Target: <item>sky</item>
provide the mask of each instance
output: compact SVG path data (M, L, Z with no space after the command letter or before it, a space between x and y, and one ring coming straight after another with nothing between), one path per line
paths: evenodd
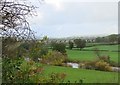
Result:
M41 37L46 36L54 38L59 38L75 36L82 36L101 35L105 35L109 34L118 33L118 4L117 0L45 0L42 2L39 1L41 0L31 0L31 3L39 8L36 9L37 16L28 17L28 20L30 24L31 29L35 31L37 37Z

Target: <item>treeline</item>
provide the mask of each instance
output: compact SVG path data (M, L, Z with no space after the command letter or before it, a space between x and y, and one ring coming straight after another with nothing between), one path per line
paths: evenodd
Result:
M114 44L118 44L119 43L120 45L120 34L112 34L107 36L101 37L99 37L95 38L95 42L98 43L103 43Z
M66 39L68 38L64 39L50 39L47 41L52 42L57 42L61 43L59 42L68 43L69 41L73 41L72 42L76 39L83 39L87 42L85 43L104 43L113 44L120 43L120 34L111 34L111 35L100 37L96 37L92 38L92 37L87 38L81 37L83 38L76 38Z
M51 42L51 48L54 50L56 50L60 52L65 53L65 51L66 53L65 48L73 49L71 48L79 48L81 51L86 45L86 41L83 39L76 39L73 41L69 41L68 43L60 42L53 42L55 41Z
M97 37L93 39L79 39L81 38L77 39L68 40L70 41L66 42L65 40L63 41L59 41L55 40L50 42L51 43L48 43L51 49L52 48L54 50L56 50L61 51L57 49L60 49L65 52L66 51L61 49L69 48L70 49L75 48L79 48L81 50L85 47L87 47L97 45L107 45L120 44L120 35L116 34L112 34L107 36L101 37Z

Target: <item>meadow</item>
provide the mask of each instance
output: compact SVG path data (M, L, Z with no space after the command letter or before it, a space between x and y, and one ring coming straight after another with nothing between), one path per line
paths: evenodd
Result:
M118 47L120 46L120 45L97 45L93 44L96 46L86 47L85 46L84 50L93 50L94 48L98 48L99 50L108 51L119 51Z
M67 54L69 59L72 60L86 61L89 60L87 61L92 61L96 59L97 59L97 57L94 51L93 50L94 48L98 48L100 51L101 49L100 53L101 55L108 56L111 58L109 59L117 63L118 63L118 56L120 55L118 55L120 52L116 52L118 51L118 45L96 45L98 46L86 47L82 50L80 51L79 49L75 49L71 50L67 49Z
M83 80L83 83L117 83L118 81L118 73L114 72L109 72L99 71L93 70L79 69L67 67L55 66L45 65L44 67L45 71L44 69L44 73L47 77L50 73L54 72L58 73L62 73L61 72L66 74L66 77L65 82L71 81L73 84L76 80L76 82L80 82L78 81Z
M75 82L80 82L78 81L83 80L83 83L117 83L118 81L118 73L116 72L109 72L101 71L93 70L85 69L77 68L79 69L69 67L53 66L48 65L44 65L44 70L45 68L44 74L47 76L51 73L53 72L60 73L62 72L66 74L67 75L65 81L66 82L70 81L70 82L74 83ZM118 45L96 45L98 46L86 47L82 50L80 51L79 49L73 48L72 50L66 49L68 57L68 59L75 61L75 60L80 61L93 61L97 59L97 57L93 50L93 49L97 47L98 48L103 51L100 51L100 52L101 53L99 54L107 56L109 55L110 56L110 60L114 61L114 62L118 63L118 53L120 53L116 51L118 51Z

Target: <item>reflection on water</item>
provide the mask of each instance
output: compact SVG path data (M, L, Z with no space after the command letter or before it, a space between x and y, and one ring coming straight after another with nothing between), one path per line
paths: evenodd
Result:
M68 63L66 64L72 66L72 68L79 68L79 65L76 63Z

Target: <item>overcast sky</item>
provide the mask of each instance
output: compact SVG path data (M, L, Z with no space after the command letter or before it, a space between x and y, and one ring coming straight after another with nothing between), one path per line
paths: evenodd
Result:
M115 33L118 33L118 4L117 2L113 2L113 0L109 0L110 2L104 0L104 2L99 0L97 2L94 0L92 0L88 2L88 0L81 1L79 0L46 0L41 4L40 5L39 0L35 0L31 2L38 7L40 7L36 9L37 15L38 16L30 17L29 19L30 25L32 29L36 32L36 36L41 37L42 37L46 35L49 37L62 37L77 36L81 36L100 35Z

